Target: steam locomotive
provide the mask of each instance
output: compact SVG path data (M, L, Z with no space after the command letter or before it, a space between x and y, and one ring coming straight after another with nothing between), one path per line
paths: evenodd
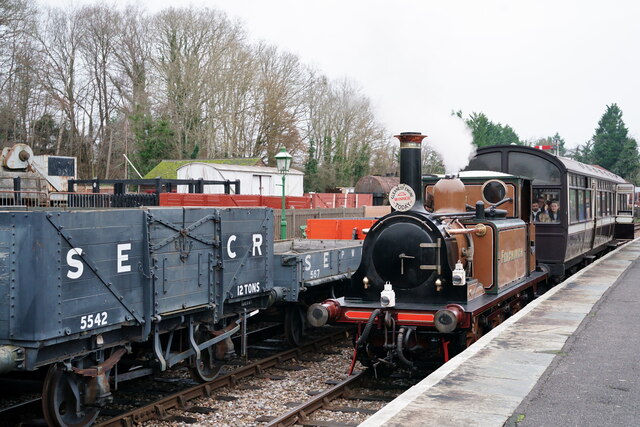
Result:
M468 172L459 177L449 176L426 184L426 208L423 202L420 161L421 144L425 136L419 133L403 133L397 136L400 141L400 184L390 192L390 201L395 210L374 224L365 238L361 263L345 290L345 296L312 305L307 312L308 321L315 327L331 322L356 324L358 329L352 370L356 359L380 372L401 365L414 368L437 359L445 361L474 342L485 332L519 309L534 296L539 284L548 277L547 271L535 265L535 225L530 222L531 180L498 172ZM477 200L473 206L466 203Z

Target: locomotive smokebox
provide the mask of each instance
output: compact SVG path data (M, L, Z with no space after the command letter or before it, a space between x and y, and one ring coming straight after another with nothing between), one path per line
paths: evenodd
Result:
M400 182L411 187L416 196L416 200L411 210L425 211L423 203L423 193L421 181L422 177L421 164L421 148L422 140L428 135L423 135L418 132L404 132L394 136L400 140Z

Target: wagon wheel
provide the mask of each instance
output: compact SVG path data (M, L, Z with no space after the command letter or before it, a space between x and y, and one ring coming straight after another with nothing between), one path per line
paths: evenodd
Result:
M222 360L218 360L216 356L216 347L219 346L224 345L224 340L223 342L208 347L200 352L200 358L196 360L195 355L192 359L190 370L191 375L194 380L201 382L206 382L211 381L218 376L224 364ZM199 324L194 332L195 341L198 345L208 340L214 336L211 333L203 327L202 329Z
M304 307L300 305L295 305L293 306L287 306L285 314L285 323L284 327L285 333L285 338L288 344L293 347L298 346L302 343L306 327L306 311Z
M99 413L99 408L83 406L84 382L82 378L74 373L65 371L62 365L57 364L51 366L46 376L43 389L42 400L43 413L48 426L71 427L87 426L93 424Z

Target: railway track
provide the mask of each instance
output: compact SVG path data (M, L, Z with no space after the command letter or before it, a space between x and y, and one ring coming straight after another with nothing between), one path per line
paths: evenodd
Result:
M0 426L34 425L44 425L42 409L42 399L39 395L42 388L42 380L34 379L26 381L29 387L25 387L25 379L5 380L0 387L6 388L2 391L13 390L13 393L4 393L0 401ZM189 378L179 378L180 372L187 372L187 369L178 367L155 377L144 377L131 382L125 382L125 387L140 381L143 383L134 385L136 389L147 388L144 394L149 395L167 395L169 390L173 390L180 387L185 388L194 383ZM266 321L253 324L248 334L251 343L258 343L257 347L249 344L249 348L255 354L273 353L274 349L278 348L277 343L270 346L258 344L271 341L273 337L284 333L284 326L280 323L275 323ZM122 390L115 393L115 398L116 405L127 406L134 406L140 403L126 398L126 395L138 394ZM240 349L244 347L239 336L233 338L235 348ZM109 406L101 411L107 414L123 412Z
M357 372L328 390L317 395L308 401L302 404L276 419L269 422L268 427L281 427L290 426L296 424L304 424L308 423L310 414L322 409L332 409L332 401L343 396L348 393L351 387L359 382L368 372L368 370Z
M192 422L188 416L171 414L171 410L178 410L187 413L196 413L205 414L216 410L212 408L194 405L190 402L200 398L213 396L214 392L224 387L235 387L244 378L264 374L266 370L280 365L289 360L300 357L307 353L316 353L335 342L340 337L345 335L345 330L340 330L293 349L287 350L247 365L237 368L232 371L209 382L190 387L143 406L98 423L98 426L120 427L129 426L151 420Z

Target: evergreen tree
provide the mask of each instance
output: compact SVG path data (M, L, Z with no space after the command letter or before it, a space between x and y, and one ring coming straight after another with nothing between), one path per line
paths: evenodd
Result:
M593 143L591 140L586 142L582 145L578 145L569 156L575 160L579 161L583 163L590 164L592 163L592 153Z
M616 163L612 169L613 172L636 185L639 183L640 161L636 140L632 138L628 138L625 142Z
M614 167L618 161L628 138L628 131L622 119L622 111L615 103L607 107L606 111L598 122L598 126L592 138L593 143L593 147L591 151L591 158L600 166L609 170L613 171Z
M155 120L149 116L143 115L133 115L131 118L134 124L135 134L135 142L137 149L136 162L136 166L140 173L144 175L159 163L163 159L171 158L171 154L174 140L174 133L170 125L169 121L162 119Z
M507 145L512 144L523 145L515 131L508 125L495 124L489 120L487 116L483 113L473 113L465 121L467 125L471 128L473 137L473 142L476 146L481 147L495 145ZM460 116L462 113L460 111L453 114Z
M305 163L304 184L304 191L309 192L313 191L316 192L321 190L317 187L318 169L318 161L315 157L316 152L315 143L312 138L310 141L308 157Z

